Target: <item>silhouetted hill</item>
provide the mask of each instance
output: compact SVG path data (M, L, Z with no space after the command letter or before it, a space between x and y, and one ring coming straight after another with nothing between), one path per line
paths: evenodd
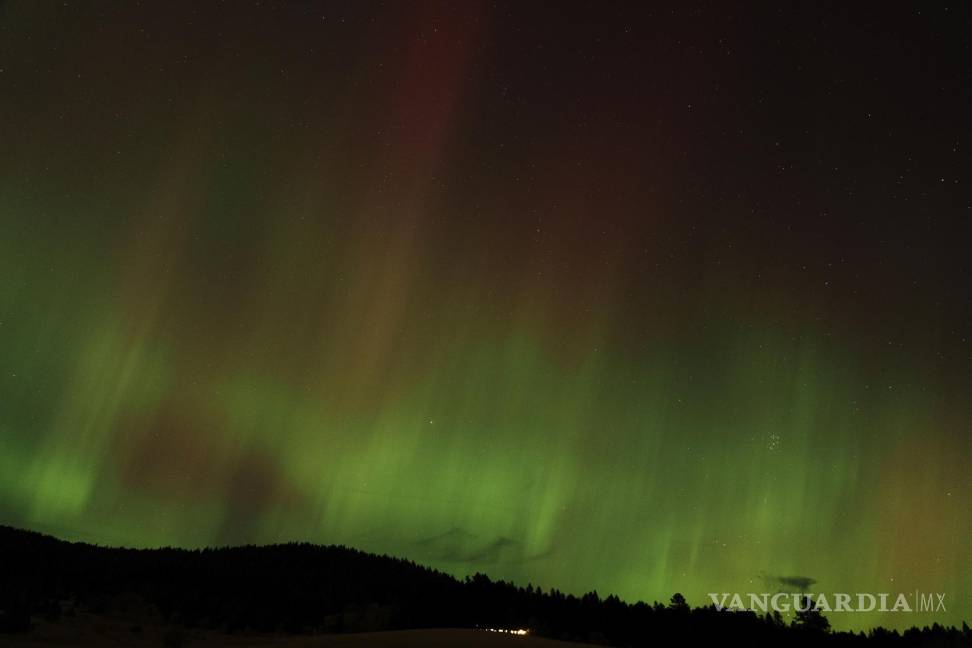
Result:
M55 622L65 614L124 614L130 619L230 633L333 633L422 628L529 628L533 635L622 646L677 642L735 642L758 645L972 646L972 631L936 627L899 633L877 630L865 635L822 631L819 624L785 625L781 619L744 612L725 612L709 607L690 609L677 594L670 605L627 604L612 595L602 600L594 591L581 597L493 581L481 574L461 580L405 560L370 554L341 546L321 546L302 543L195 550L172 549L134 550L65 542L42 534L0 526L0 632L26 632L40 620Z

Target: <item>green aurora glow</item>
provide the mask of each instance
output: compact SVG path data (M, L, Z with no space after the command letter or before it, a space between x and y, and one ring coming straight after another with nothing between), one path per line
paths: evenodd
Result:
M726 128L721 104L697 100L700 123L665 112L685 102L678 84L656 109L605 80L595 99L572 98L553 116L535 98L511 107L501 87L541 79L539 72L512 73L501 19L485 10L429 9L438 31L421 31L430 16L356 10L310 24L280 8L260 21L251 16L152 17L116 7L97 15L30 2L0 5L4 157L0 177L0 521L106 544L191 546L306 540L392 553L460 575L475 572L575 592L616 593L628 600L665 600L676 590L698 605L712 592L764 592L779 575L808 575L825 592L946 591L950 611L934 615L830 615L837 628L961 621L972 597L972 488L966 296L948 290L949 260L913 253L949 236L915 234L904 211L843 230L846 215L888 206L876 198L833 197L814 171L761 188L758 168L742 166L704 192L702 175L749 146L741 137L705 158L708 136ZM596 84L594 68L573 69L534 89L537 96L566 99L571 74ZM794 228L785 219L828 209L836 216ZM751 133L756 156L770 155L775 133ZM935 205L957 204L955 194L931 195ZM707 74L690 59L679 74ZM583 130L581 120L621 125Z

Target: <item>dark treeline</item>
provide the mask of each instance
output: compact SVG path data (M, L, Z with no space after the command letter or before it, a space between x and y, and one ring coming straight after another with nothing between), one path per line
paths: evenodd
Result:
M369 554L345 547L298 544L194 550L168 549L142 550L109 548L61 541L49 536L0 526L0 632L26 632L40 619L55 621L62 615L80 612L111 613L123 601L135 601L144 609L150 609L163 623L232 633L251 632L319 633L438 627L479 627L526 628L537 635L619 646L638 646L665 642L733 642L755 645L972 646L972 631L938 626L899 632L876 629L866 634L831 633L826 618L812 611L787 624L777 615L719 611L711 606L691 609L678 594L668 604L624 603L614 596L602 598L593 592L580 597L492 580L480 573L463 581L405 560Z

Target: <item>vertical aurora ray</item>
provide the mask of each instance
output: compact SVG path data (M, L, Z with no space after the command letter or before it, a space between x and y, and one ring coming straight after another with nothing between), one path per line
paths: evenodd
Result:
M664 601L676 590L701 605L707 592L761 591L775 576L807 575L824 591L944 591L954 604L946 615L831 617L837 628L959 621L972 596L968 388L967 299L951 286L967 275L946 233L913 224L911 211L875 189L887 168L859 180L835 175L834 167L870 168L872 154L819 150L824 161L776 159L803 131L776 126L734 64L699 60L671 34L708 41L716 28L641 16L637 39L606 15L592 44L586 20L474 5L377 8L350 5L312 16L293 5L236 14L109 7L101 14L13 1L0 7L0 135L7 153L0 164L0 521L103 543L155 546L310 540L402 555L462 576L473 571L565 590ZM963 197L937 171L915 190L947 227ZM851 140L836 121L818 125L820 141ZM783 163L798 167L776 183L764 180ZM908 147L874 138L889 159ZM785 113L787 85L766 98ZM739 54L754 66L769 58L756 48ZM697 96L718 79L728 95ZM680 51L677 71L659 64Z

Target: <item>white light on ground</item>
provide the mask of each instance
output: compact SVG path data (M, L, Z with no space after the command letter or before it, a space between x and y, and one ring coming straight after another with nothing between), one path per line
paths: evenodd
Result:
M521 636L526 635L530 632L526 629L513 629L491 628L484 628L485 631L499 633L515 635Z

